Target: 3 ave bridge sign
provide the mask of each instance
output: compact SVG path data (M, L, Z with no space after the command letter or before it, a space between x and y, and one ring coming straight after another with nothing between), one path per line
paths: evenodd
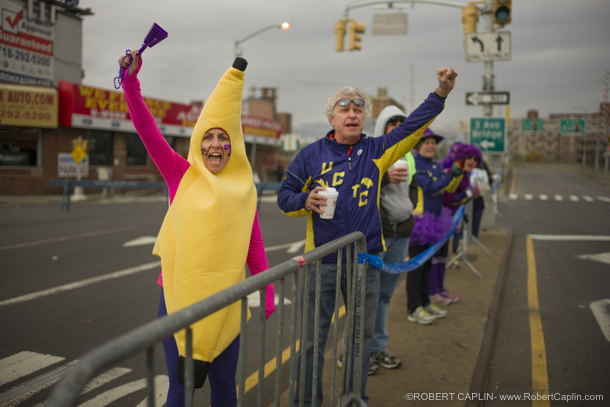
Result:
M466 105L472 105L476 106L485 104L489 104L506 105L510 104L510 93L506 91L499 92L466 92Z
M483 118L471 118L470 125L470 143L477 145L480 148L482 152L491 153L504 153L505 149L505 142L506 120L503 118L498 118L487 117Z

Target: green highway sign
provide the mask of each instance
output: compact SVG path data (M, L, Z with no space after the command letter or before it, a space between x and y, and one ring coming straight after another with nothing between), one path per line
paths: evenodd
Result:
M544 122L543 120L523 120L521 123L521 127L522 131L538 131L543 130L543 126Z
M585 119L561 119L560 126L560 134L583 134L585 129Z
M470 125L470 143L477 145L481 150L482 152L491 153L504 153L505 149L505 143L506 121L504 118L498 118L487 117L483 118L471 118Z

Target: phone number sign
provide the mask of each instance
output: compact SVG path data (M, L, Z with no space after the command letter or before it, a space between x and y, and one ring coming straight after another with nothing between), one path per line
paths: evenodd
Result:
M28 127L35 127L58 128L58 96L56 88L48 88L16 85L0 83L0 125L6 125Z

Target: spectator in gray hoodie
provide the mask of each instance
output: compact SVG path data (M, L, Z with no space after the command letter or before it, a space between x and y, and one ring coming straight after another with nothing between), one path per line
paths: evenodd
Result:
M405 157L397 162L383 175L380 194L380 206L379 210L381 218L386 251L379 254L386 264L402 263L408 255L409 239L415 223L412 213L418 202L418 189L415 174L415 163L412 155L409 151ZM380 271L380 293L371 348L371 360L385 368L391 369L400 366L402 360L387 348L389 337L386 327L390 301L396 286L399 274L392 274ZM396 106L387 106L380 114L377 120L374 132L374 138L388 133L406 119L406 115ZM375 373L376 369L369 368L369 374ZM406 169L404 163L408 164Z

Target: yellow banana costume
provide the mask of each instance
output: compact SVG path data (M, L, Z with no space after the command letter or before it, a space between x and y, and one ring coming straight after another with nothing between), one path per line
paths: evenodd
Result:
M243 68L236 62L221 78L202 111L191 136L188 160L190 167L181 180L174 199L165 217L152 254L161 257L165 303L169 315L227 288L245 279L245 265L256 208L256 192L250 165L247 159L241 122L241 113L245 60ZM236 302L193 325L193 359L210 363L231 344L240 332L240 303ZM230 136L231 146L230 160L220 173L214 175L205 166L201 151L201 145L204 134L212 128L221 128ZM185 356L185 331L175 333L179 354Z

